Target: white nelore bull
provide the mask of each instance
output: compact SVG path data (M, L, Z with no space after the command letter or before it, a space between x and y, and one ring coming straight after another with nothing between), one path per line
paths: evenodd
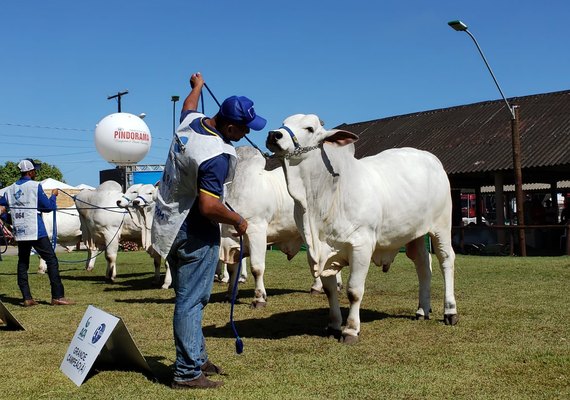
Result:
M287 192L284 176L281 168L270 171L264 170L266 161L259 151L252 147L245 146L236 148L238 161L233 181L227 188L224 198L226 202L248 222L248 229L243 238L243 257L250 257L250 269L255 281L255 292L252 307L265 306L267 297L263 279L265 268L266 249L268 244L275 244L286 254L290 261L299 251L302 243L302 239L296 227L293 216L293 201ZM235 230L231 225L222 224L222 237L220 249L220 259L227 264L230 275L230 283L228 287L230 292L235 282L240 249L239 238L234 237Z
M252 307L262 307L266 305L267 295L264 283L265 260L267 245L276 245L291 260L299 251L302 244L302 238L296 226L293 214L294 202L288 192L283 169L279 168L269 171L265 170L266 161L259 151L252 147L245 146L236 148L238 162L233 181L227 188L225 200L232 208L248 221L248 229L243 238L243 257L250 257L250 269L255 281L255 289ZM227 264L231 276L228 287L229 295L232 290L236 276L240 250L239 238L234 237L235 229L229 225L222 224L222 236L220 248L220 260ZM322 287L321 281L318 277L311 288L311 292L320 292Z
M155 270L154 284L160 285L160 269L162 258L152 247L150 229L152 225L157 189L153 184L134 184L127 189L121 200L116 205L134 211L129 213L129 218L125 218L121 233L121 238L139 243L153 259ZM167 263L165 263L166 273L164 282L161 288L168 289L172 281L171 275Z
M79 214L75 206L57 209L56 214L56 243L64 247L68 248L68 251L72 251L67 246L75 246L81 241L82 235ZM53 212L49 213L42 213L42 218L50 240L53 238ZM40 262L38 270L39 273L45 273L47 269L47 266L44 260L40 258Z
M118 207L118 203L122 198L123 194L121 185L114 181L105 181L94 190L83 190L75 196L75 203L79 213L83 238L88 251L88 257L85 268L90 272L95 266L95 249L104 250L107 263L106 278L113 282L116 277L116 261L122 226L128 215L128 211Z
M451 324L458 322L454 290L454 253L451 243L451 211L452 207L449 181L440 161L430 153L410 148L392 149L358 160L354 156L354 145L346 146L358 139L355 134L341 130L325 130L316 115L297 114L286 119L282 127L268 133L266 146L282 159L289 192L295 201L295 219L308 247L307 253L312 274L316 277L321 276L330 307L328 330L348 343L355 342L360 331L359 311L370 261L383 266L386 272L401 247L405 245L407 256L414 261L419 281L419 307L416 312L417 319L430 317L431 256L424 246L424 235L429 233L442 270L445 285L444 302L444 323ZM350 268L347 290L350 307L345 328L340 332L342 319L334 277L347 264Z

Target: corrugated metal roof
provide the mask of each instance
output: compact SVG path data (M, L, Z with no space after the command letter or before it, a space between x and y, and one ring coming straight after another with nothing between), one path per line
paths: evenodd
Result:
M511 119L503 99L466 105L349 124L344 124L338 127L359 134L359 139L356 143L356 155L358 159L390 148L410 146L432 152L440 159L451 178L455 175L471 176L482 182L492 180L492 172L512 170ZM557 92L510 98L508 103L519 107L521 147L521 159L524 181L548 182L554 180L570 179L570 90Z

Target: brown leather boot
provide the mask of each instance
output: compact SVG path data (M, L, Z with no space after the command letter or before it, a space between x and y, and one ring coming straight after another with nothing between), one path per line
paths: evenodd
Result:
M208 360L201 366L201 370L206 376L217 375L224 375L224 370L220 367L214 364L209 360Z
M71 305L75 304L75 302L65 298L61 298L57 299L52 299L51 301L51 305Z
M170 386L174 389L208 389L217 388L223 385L223 382L219 381L214 381L210 380L202 373L198 378L188 381L177 381L173 380Z
M21 304L25 307L29 307L34 306L39 304L38 302L33 299L27 299Z

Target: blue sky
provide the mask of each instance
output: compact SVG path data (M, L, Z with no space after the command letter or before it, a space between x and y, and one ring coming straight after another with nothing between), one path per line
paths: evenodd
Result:
M570 3L566 0L537 1L533 0L506 1L410 0L297 1L278 2L255 0L229 1L85 1L55 0L50 2L31 0L3 4L0 20L0 165L29 156L60 167L68 184L99 184L99 170L114 168L96 152L93 131L98 121L117 110L116 102L106 97L128 88L129 94L122 98L122 111L137 114L144 112L153 138L152 149L139 164L161 164L165 159L172 132L172 94L184 98L189 90L188 77L199 70L219 100L235 94L253 98L257 112L268 120L267 130L249 135L262 148L268 129L278 127L287 116L297 113L316 113L325 121L326 127L501 98L475 46L467 34L453 31L446 22L461 18L477 38L507 98L570 89L570 60L568 22ZM206 114L213 115L217 110L216 104L206 95Z

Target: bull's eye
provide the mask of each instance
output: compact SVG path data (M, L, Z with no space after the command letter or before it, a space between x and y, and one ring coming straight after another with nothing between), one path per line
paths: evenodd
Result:
M308 127L306 128L310 133L314 133L314 128L312 127Z

